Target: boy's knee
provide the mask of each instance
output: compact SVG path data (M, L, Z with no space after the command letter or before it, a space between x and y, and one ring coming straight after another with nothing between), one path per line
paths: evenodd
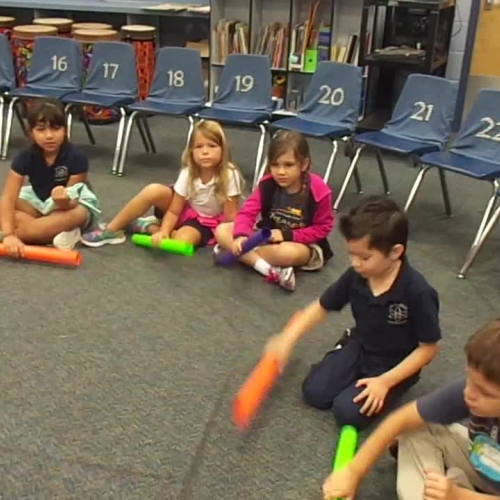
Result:
M342 392L333 402L332 409L334 417L339 426L347 425L351 425L359 430L366 429L376 417L369 417L364 414L360 413L361 405L355 403L351 400L343 397Z
M309 406L317 409L326 410L330 409L332 405L332 401L330 397L326 394L323 386L318 383L312 375L308 375L302 384L302 394L304 402Z

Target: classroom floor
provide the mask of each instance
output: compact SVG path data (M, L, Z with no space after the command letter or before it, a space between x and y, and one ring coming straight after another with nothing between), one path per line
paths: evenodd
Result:
M291 294L264 282L260 275L242 268L223 269L214 267L211 252L202 248L193 259L157 253L128 244L98 249L82 248L83 264L75 270L4 260L0 263L2 284L0 370L0 499L92 499L305 500L321 498L320 487L330 468L338 431L329 413L309 409L301 402L300 385L310 365L323 355L352 320L348 310L335 317L298 346L289 367L247 434L235 431L230 418L230 404L234 394L260 356L266 338L279 330L294 311L316 298L349 264L337 230L330 238L337 257L322 273L299 275L297 291ZM418 396L462 374L464 361L461 347L478 326L498 316L500 268L498 261L500 228L495 231L465 281L455 277L473 238L490 187L454 176L448 179L456 217L445 218L435 173L430 173L411 214L410 260L439 291L442 305L441 319L444 338L438 359L428 368L410 396ZM150 182L172 182L176 177L187 128L183 120L152 119L159 155L147 156L135 134L124 179L109 174L114 145L114 125L94 129L100 145L90 147L79 123L75 125L74 142L82 146L91 159L91 181L102 201L106 221L140 188ZM395 498L395 462L385 456L361 485L359 500L389 500ZM257 137L248 131L229 130L234 158L250 178ZM386 165L396 201L403 203L416 173L407 163L390 160ZM366 195L382 193L375 161L368 157L359 165ZM329 151L326 143L311 141L315 169L323 170ZM331 183L337 192L348 162L341 156ZM17 128L12 141L11 156L26 143ZM351 206L359 199L352 189L342 208ZM1 182L8 170L10 162L0 162Z

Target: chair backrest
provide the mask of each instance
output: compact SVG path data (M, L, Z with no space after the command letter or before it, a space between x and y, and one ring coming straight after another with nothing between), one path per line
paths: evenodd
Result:
M5 35L0 34L0 89L12 90L15 86L15 75L12 52L10 46L9 41Z
M271 112L273 107L272 97L271 72L270 61L268 56L240 54L233 54L228 56L225 66L218 82L218 90L212 107L217 108L241 109L264 112Z
M148 97L191 104L203 104L205 100L205 93L203 79L201 57L199 51L192 49L173 47L166 47L159 50L156 62L156 67L152 86Z
M86 92L98 94L105 94L123 97L128 97L135 98L138 92L138 85L135 54L134 49L132 45L124 42L111 42L108 41L95 43L86 81L84 87Z
M490 161L500 165L500 90L482 89L478 95L467 117L462 125L452 146L451 151L470 157Z
M35 41L33 52L33 56L32 63L28 71L27 80L27 84L32 87L65 89L75 91L80 89L82 84L83 68L82 52L79 44L75 41L71 39L60 37L38 37Z
M305 94L304 102L299 111L299 117L327 124L338 125L354 129L358 120L361 106L362 90L362 68L347 64L332 62L322 62L318 65Z
M390 120L382 130L392 135L438 145L443 145L448 141L455 113L458 90L458 82L453 81L438 77L418 74L414 74L409 76L398 100Z

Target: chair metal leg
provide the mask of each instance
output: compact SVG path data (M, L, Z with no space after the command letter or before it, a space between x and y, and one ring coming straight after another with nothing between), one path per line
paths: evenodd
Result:
M151 152L150 145L149 141L146 135L143 125L143 123L140 116L138 116L136 121L137 127L139 131L146 153L150 153Z
M353 174L356 187L358 194L363 194L363 192L361 180L358 169L356 167L354 170L354 174Z
M91 145L95 145L96 141L92 131L89 123L85 115L84 109L80 106L76 106L80 117L83 123L88 137L91 144Z
M486 240L491 232L495 226L497 222L500 217L500 206L498 206L492 217L489 220L476 245L471 248L463 265L458 274L458 278L464 279L469 269L472 265L483 246Z
M471 248L477 245L486 226L486 225L490 218L495 206L499 184L497 180L492 181L493 193L488 202L479 227L475 237Z
M352 162L354 155L354 143L352 135L351 137L345 137L342 139L344 143L344 156L349 157ZM362 184L358 169L356 168L354 171L354 179L356 186L358 194L363 194Z
M124 108L120 106L119 111L121 115L119 124L116 142L115 149L114 157L112 167L112 173L115 174L117 173L118 163L119 163L123 139L123 136L126 118L126 112Z
M64 109L66 117L66 131L68 140L71 140L72 130L73 117L72 112L72 104L67 104Z
M4 97L0 94L0 152L2 151L3 139L3 127L4 111L5 101Z
M156 146L149 125L149 123L146 116L141 116L140 119L144 127L145 133L150 145L151 152L154 154L157 154Z
M451 205L450 201L448 188L444 170L442 169L438 169L441 187L445 209L445 212L448 217L451 217L452 213Z
M387 177L383 160L381 151L377 147L376 152L376 156L378 165L382 180L384 189L386 195L390 195L390 191Z
M262 177L263 177L268 165L267 156L264 156L263 158L262 165L260 169L256 183L257 184L259 183Z
M19 105L21 103L19 103L14 107L14 111L19 124L25 137L29 138L29 133L27 128L26 127L24 118Z
M139 113L138 111L133 111L129 117L124 137L122 146L121 151L120 161L118 169L118 176L123 176L124 167L128 153L129 143L131 134L133 127L134 121Z
M13 117L14 109L16 105L19 100L19 98L14 97L9 104L6 122L6 130L2 149L1 154L1 158L5 160L7 158L9 142L10 142L10 138L12 126Z
M189 124L189 128L186 141L186 148L189 147L189 143L191 139L191 136L194 130L194 124L195 122L193 116L187 116L187 117Z
M326 184L328 184L331 173L336 157L338 150L338 144L336 140L332 140L332 150L323 179Z
M364 145L361 145L356 151L353 160L352 160L344 180L338 195L334 203L333 208L334 211L337 211L340 204L344 196L350 181L357 167L357 164L359 160L361 153L364 149Z
M421 165L420 170L413 184L406 202L405 204L404 211L408 212L412 205L420 188L426 174L430 170L431 166L427 165Z
M262 160L264 149L267 130L266 126L267 122L259 125L261 133L258 146L255 166L252 186L255 187L257 182L260 168Z

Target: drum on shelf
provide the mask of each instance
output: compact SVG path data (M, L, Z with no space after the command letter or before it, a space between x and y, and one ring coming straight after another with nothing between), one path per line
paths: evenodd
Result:
M21 25L14 27L12 34L12 41L14 60L17 84L20 88L26 85L27 77L27 73L32 61L34 43L36 38L42 36L57 36L57 28L52 26L32 25Z
M44 26L52 26L58 29L58 36L71 37L71 34L73 22L71 19L65 18L38 18L33 20L33 24Z
M85 22L81 23L73 23L71 28L72 32L79 30L111 30L113 29L112 25L104 23L90 23Z
M121 36L123 40L134 45L139 88L139 95L141 99L145 99L149 92L154 75L156 56L156 45L155 41L156 35L156 28L148 25L126 25L121 27Z
M12 32L16 22L16 20L14 17L6 16L0 16L0 34L5 34L9 40L11 40Z
M93 50L95 43L106 41L119 41L119 35L116 30L108 29L78 29L73 31L73 38L82 45L83 59L83 73L85 82L92 57ZM84 110L87 120L91 123L111 123L119 120L119 115L116 110L100 108L93 106L85 106ZM87 25L92 23L86 23Z

